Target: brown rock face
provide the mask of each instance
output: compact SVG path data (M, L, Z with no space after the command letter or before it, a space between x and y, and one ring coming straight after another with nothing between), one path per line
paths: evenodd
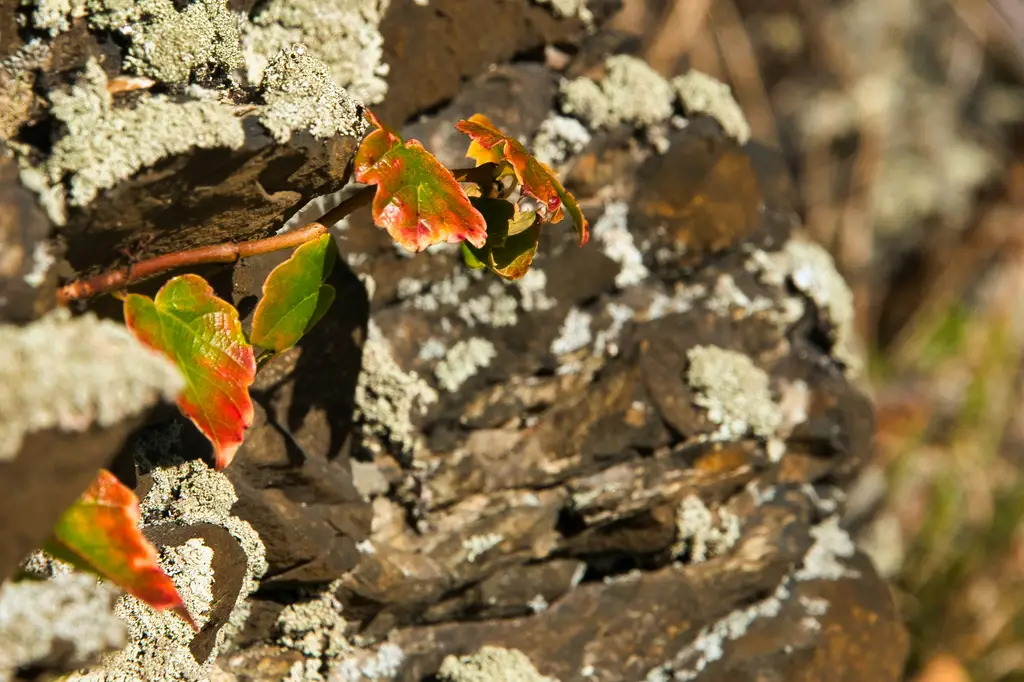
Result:
M432 0L426 6L395 0L382 25L390 91L377 112L398 126L414 113L440 108L402 128L450 164L460 164L467 143L450 126L478 110L526 142L545 129L556 166L592 222L593 238L583 249L569 224L546 226L531 274L514 284L465 268L457 248L442 247L414 256L400 251L362 208L333 229L342 259L330 278L338 297L329 312L298 345L262 367L252 390L257 418L226 474L238 499L230 513L253 526L266 550L266 567L245 628L227 652L214 646L251 571L243 541L203 515L148 519L151 540L170 547L198 537L214 553L210 622L188 645L197 665L215 651L219 673L243 680L320 679L435 680L445 659L492 646L519 650L541 674L566 682L638 680L897 682L907 643L888 590L842 528L843 490L871 450L872 406L855 387L841 329L848 293L827 263L801 235L781 170L764 148L734 142L710 119L655 123L643 131L626 122L589 130L560 110L559 75L531 55L546 43L581 44L581 25L532 0ZM239 143L178 150L124 176L69 212L60 233L73 269L106 268L125 247L138 256L270 233L311 198L345 185L357 139L349 134L318 140L306 129L280 139L259 116L267 94L230 86L215 72L207 83L240 125ZM39 58L11 126L23 152L42 165L68 126L40 96L119 77L123 50L99 32L76 25L53 40L52 53ZM25 196L20 177L0 159L0 229L0 245L21 254L8 273L0 259L0 318L22 321L37 316L53 289L25 290L26 254L49 233L53 221ZM25 441L48 475L82 486L136 425L131 420L65 442L45 432ZM288 253L245 260L212 279L249 322L266 276ZM136 482L141 494L169 460L204 458L207 447L186 423L181 438L135 442L157 466ZM107 104L122 115L164 96L189 99L189 92L165 83L148 92L116 92ZM616 42L599 32L563 74L599 73L595 47ZM0 484L41 492L11 476L34 478L20 458L0 464ZM204 493L175 478L175 504L195 513ZM18 537L2 560L22 555L31 541ZM124 450L117 470L131 480L135 465ZM590 2L598 21L616 3ZM8 6L0 2L0 32L8 31ZM231 7L255 12L256 4L242 0Z

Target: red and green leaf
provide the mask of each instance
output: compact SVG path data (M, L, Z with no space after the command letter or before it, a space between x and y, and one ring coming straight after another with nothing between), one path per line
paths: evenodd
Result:
M157 610L170 609L192 626L196 627L173 583L160 567L156 550L139 530L140 508L136 495L107 470L101 470L90 486L59 519L51 537L44 548L52 556L107 579Z
M227 302L217 297L208 283L199 276L189 274L170 279L159 291L154 299L138 294L128 294L124 301L124 312L127 326L140 341L162 353L178 365L186 379L186 388L178 397L178 407L213 444L217 470L228 465L242 442L245 430L253 423L254 411L248 389L255 379L256 365L253 350L242 331L237 310Z
M572 221L579 236L581 246L589 241L589 225L574 196L564 188L551 169L531 155L519 141L509 137L495 127L484 114L475 114L467 120L458 121L455 128L471 138L467 155L480 165L484 163L506 161L511 165L522 188L523 193L534 198L548 210L546 220L557 224L567 214Z
M437 243L456 243L466 241L477 247L482 247L486 239L486 224L483 217L470 203L464 191L451 172L446 168L416 140L403 141L396 133L381 123L372 113L367 111L367 117L376 128L362 142L354 160L354 177L358 182L378 185L371 209L375 224L387 230L394 240L410 251L420 251Z
M507 201L491 198L475 198L471 201L487 220L488 238L483 248L477 248L463 244L463 257L468 266L477 269L486 267L503 278L513 280L523 277L529 269L538 248L540 232L540 224L531 213L525 216L517 215L514 206Z
M336 262L337 250L330 235L325 235L297 247L290 258L273 269L265 281L263 287L263 295L255 311L250 339L253 344L275 352L280 352L291 348L321 319L335 299L336 291L331 285L324 283Z

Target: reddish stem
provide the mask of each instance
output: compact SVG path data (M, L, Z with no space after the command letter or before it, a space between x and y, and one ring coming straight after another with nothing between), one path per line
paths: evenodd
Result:
M58 290L58 300L62 304L115 291L133 283L175 268L209 263L232 262L238 259L295 247L325 234L330 226L371 201L377 188L372 184L361 189L322 216L319 221L280 235L243 243L225 243L166 254L147 259L126 267L113 270L88 278L71 282ZM457 180L473 182L483 185L493 181L495 164L491 163L472 168L452 169Z
M238 243L225 243L171 253L144 260L124 268L113 270L88 278L71 282L58 290L58 300L64 304L73 301L115 291L133 283L175 268L211 263L232 262L239 259L295 247L328 233L328 225L332 225L372 199L375 186L370 186L362 189L323 216L320 222L315 222L298 229L263 239Z

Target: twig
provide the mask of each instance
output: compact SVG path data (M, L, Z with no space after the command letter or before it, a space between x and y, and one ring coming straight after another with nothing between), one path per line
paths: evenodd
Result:
M323 215L320 219L301 228L267 238L242 243L225 243L161 255L137 263L88 278L71 282L58 290L58 302L65 303L115 291L133 283L175 268L212 263L228 263L238 259L295 247L326 234L329 228L359 208L371 202L377 187L371 185L362 188ZM483 185L488 182L493 182L496 164L490 163L476 167L451 170L457 180Z
M314 222L295 230L262 239L238 243L224 243L161 255L131 265L67 284L58 291L58 299L62 304L114 291L133 283L175 268L211 263L228 263L238 259L295 247L326 234L329 227L371 200L376 187L369 185L347 199L323 216L319 222Z

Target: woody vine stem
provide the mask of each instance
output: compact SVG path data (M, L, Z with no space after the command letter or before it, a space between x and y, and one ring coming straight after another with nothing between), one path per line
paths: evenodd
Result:
M285 233L261 239L241 243L230 242L170 253L143 260L131 265L65 284L58 291L58 301L64 304L116 291L128 285L176 268L213 263L228 263L244 258L300 246L327 233L330 227L359 208L370 203L377 186L369 185L361 189L322 216L319 220ZM493 163L473 168L455 169L451 171L457 180L475 182L493 181Z

